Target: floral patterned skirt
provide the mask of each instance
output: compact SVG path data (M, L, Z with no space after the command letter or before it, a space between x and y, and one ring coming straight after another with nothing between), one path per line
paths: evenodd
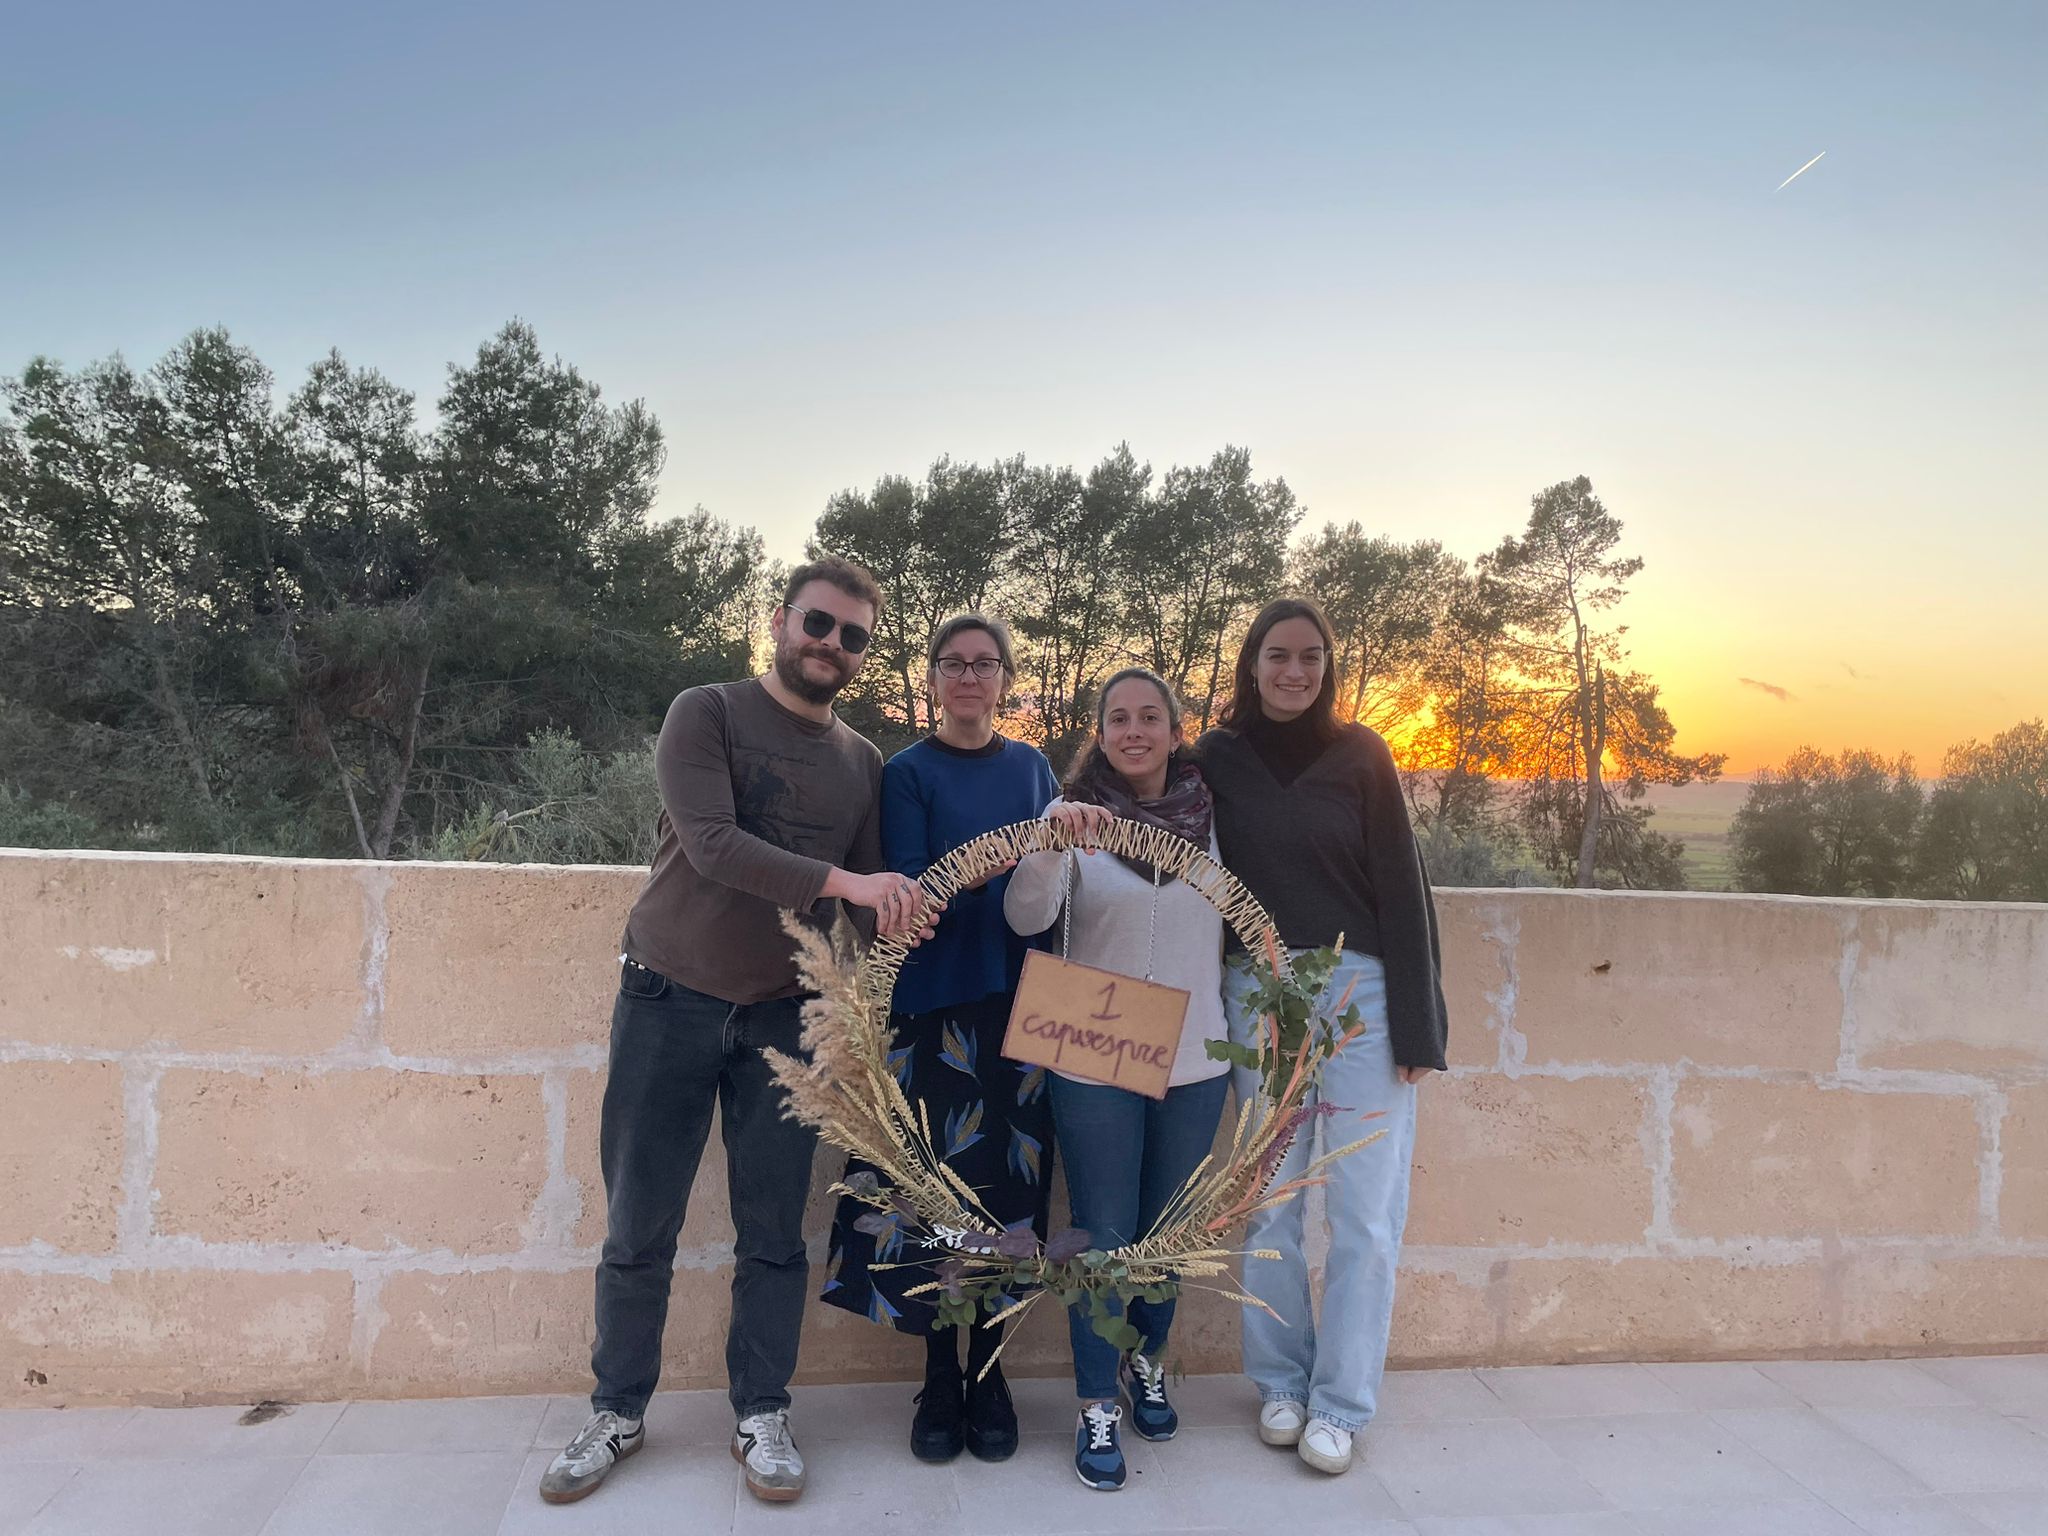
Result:
M1006 1229L1032 1229L1042 1242L1046 1236L1054 1146L1051 1108L1044 1069L1006 1060L999 1054L1013 999L1007 992L972 1003L918 1015L894 1014L895 1044L890 1059L911 1103L922 1100L939 1152ZM911 1334L929 1332L936 1312L928 1295L909 1297L903 1293L933 1279L934 1263L918 1263L920 1251L906 1243L902 1225L877 1237L855 1229L855 1221L875 1208L843 1196L835 1217L822 1300ZM850 1158L848 1176L869 1166Z

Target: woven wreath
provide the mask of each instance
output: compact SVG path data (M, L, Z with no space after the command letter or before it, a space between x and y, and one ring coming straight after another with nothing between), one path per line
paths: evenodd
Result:
M1115 818L1085 846L1149 863L1207 898L1265 970L1254 975L1253 1001L1265 1020L1255 1046L1210 1043L1211 1056L1258 1070L1265 1090L1240 1104L1227 1147L1206 1157L1147 1233L1131 1244L1105 1250L1076 1228L1054 1234L1042 1246L1033 1232L1006 1230L938 1153L923 1102L909 1100L888 1058L894 1045L890 1005L898 972L911 947L899 938L879 938L863 950L845 919L829 937L793 914L784 914L806 992L802 1038L808 1061L770 1050L767 1059L787 1095L787 1112L868 1166L832 1188L872 1207L854 1225L876 1236L897 1236L908 1265L930 1268L931 1278L905 1294L932 1296L936 1327L998 1323L1018 1316L1046 1296L1089 1309L1097 1332L1123 1349L1140 1342L1111 1299L1165 1299L1189 1283L1254 1307L1266 1304L1216 1280L1244 1254L1227 1246L1228 1234L1253 1212L1286 1202L1318 1182L1326 1165L1379 1139L1380 1130L1313 1160L1296 1179L1276 1183L1276 1171L1294 1139L1336 1106L1303 1104L1325 1061L1359 1031L1348 993L1327 1009L1323 1000L1341 946L1290 959L1263 907L1231 873L1194 844L1156 827ZM928 900L941 903L1030 854L1081 847L1060 825L1038 819L993 829L933 863L918 883Z

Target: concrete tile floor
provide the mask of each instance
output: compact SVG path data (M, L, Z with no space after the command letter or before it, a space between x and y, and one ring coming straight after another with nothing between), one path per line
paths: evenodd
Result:
M795 1420L812 1487L796 1506L767 1506L745 1496L725 1445L731 1424L721 1393L664 1393L649 1412L649 1447L587 1502L557 1509L540 1503L534 1486L551 1453L583 1420L581 1399L542 1397L308 1405L249 1428L234 1408L0 1411L0 1536L644 1536L665 1530L731 1536L809 1529L844 1536L887 1529L1000 1536L1065 1533L1334 1531L1384 1536L2048 1536L2048 1355L1948 1361L1595 1366L1394 1374L1352 1474L1331 1480L1258 1443L1249 1428L1256 1400L1237 1377L1190 1378L1175 1390L1184 1430L1168 1445L1130 1441L1131 1485L1113 1497L1082 1489L1071 1473L1071 1406L1065 1382L1015 1383L1026 1443L1011 1463L923 1467L907 1454L908 1386L848 1386L800 1390Z

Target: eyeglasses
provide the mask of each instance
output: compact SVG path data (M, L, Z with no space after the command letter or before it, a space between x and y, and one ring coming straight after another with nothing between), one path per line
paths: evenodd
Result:
M988 680L996 676L1004 667L999 658L983 657L971 661L955 656L936 658L933 665L941 675L950 679L957 679L970 669L978 680Z
M833 615L821 610L807 609L793 603L785 603L785 609L803 615L801 627L806 636L824 641L838 629L840 647L849 654L859 655L867 649L872 637L869 630L859 625L839 620Z

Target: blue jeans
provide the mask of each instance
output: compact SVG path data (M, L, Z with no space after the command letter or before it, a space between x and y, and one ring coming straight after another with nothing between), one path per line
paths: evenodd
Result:
M1090 1233L1096 1248L1112 1249L1142 1238L1211 1149L1228 1091L1227 1074L1170 1089L1161 1101L1131 1091L1052 1076L1050 1082L1055 1129L1067 1179L1074 1225ZM1067 1309L1077 1390L1083 1401L1116 1397L1122 1352L1096 1332L1086 1305ZM1128 1319L1141 1335L1143 1352L1152 1357L1165 1349L1176 1304L1170 1298L1161 1302L1131 1301Z
M1387 1355L1399 1251L1407 1214L1415 1128L1416 1089L1397 1076L1388 1031L1384 967L1378 958L1346 950L1331 981L1325 1006L1333 1006L1348 985L1365 1031L1328 1062L1307 1102L1325 1101L1344 1108L1320 1124L1324 1148L1332 1150L1384 1129L1383 1139L1328 1166L1325 1193L1330 1234L1320 1333L1312 1310L1309 1269L1304 1246L1306 1192L1249 1218L1244 1247L1278 1251L1280 1258L1245 1260L1244 1288L1279 1315L1245 1307L1242 1343L1244 1368L1264 1399L1303 1402L1310 1415L1354 1432L1372 1419ZM1226 1008L1233 1040L1249 1045L1259 1024L1245 1001L1250 982L1235 965L1225 975ZM1299 1178L1311 1157L1308 1136L1299 1136L1281 1163L1277 1179ZM1242 1067L1234 1071L1240 1101L1259 1090L1258 1074ZM1362 1122L1358 1116L1375 1111L1382 1118Z

